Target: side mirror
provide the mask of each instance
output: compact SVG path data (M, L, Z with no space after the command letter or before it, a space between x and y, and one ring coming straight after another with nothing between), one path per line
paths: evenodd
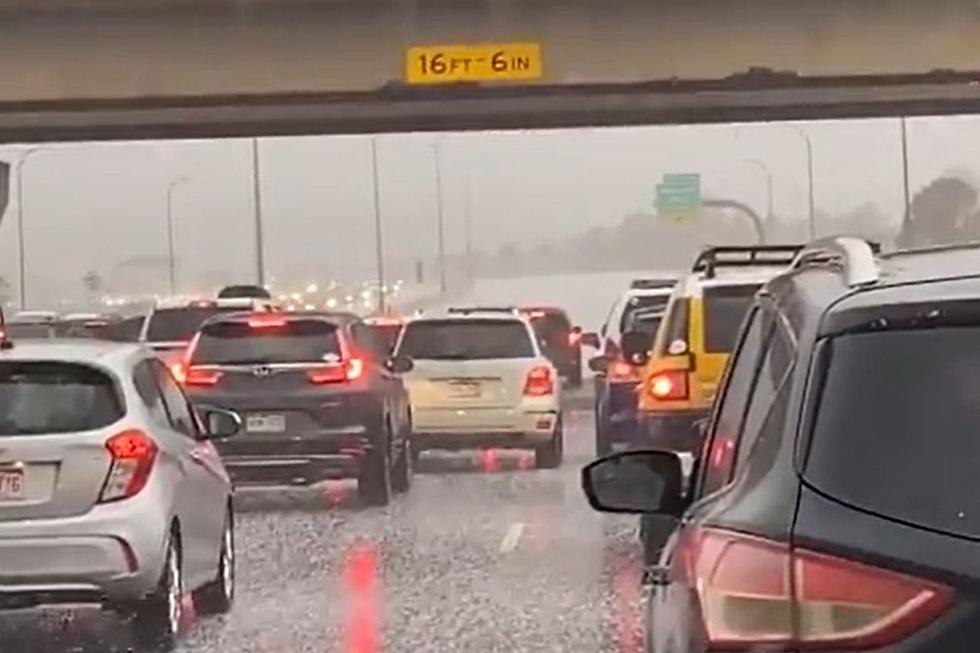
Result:
M679 516L684 509L683 492L684 483L682 462L676 453L656 450L634 450L611 455L593 462L583 468L581 479L583 490L593 509L604 512L640 514L662 514Z
M395 356L387 359L385 365L388 370L396 374L402 374L410 372L414 367L414 362L409 358L405 356Z
M622 335L621 344L621 349L626 360L636 365L644 365L649 359L652 342L652 338L649 334L638 331L628 331Z
M581 335L581 345L594 349L599 349L601 346L601 342L598 334L593 332L583 332Z
M588 366L591 371L601 374L605 374L608 370L608 367L610 363L610 357L603 355L592 357L588 362Z
M204 436L208 439L222 439L229 438L237 434L242 429L242 420L238 412L210 406L204 406L197 409L205 430Z

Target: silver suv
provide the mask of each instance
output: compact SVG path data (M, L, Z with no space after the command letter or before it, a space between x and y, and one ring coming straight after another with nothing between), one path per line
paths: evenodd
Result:
M216 409L193 410L164 363L139 346L84 340L0 342L0 609L21 609L63 604L94 603L128 616L139 644L166 651L175 646L182 617L182 595L192 591L198 613L219 613L229 611L234 595L234 564L232 486L211 439L232 436L241 424L236 414Z

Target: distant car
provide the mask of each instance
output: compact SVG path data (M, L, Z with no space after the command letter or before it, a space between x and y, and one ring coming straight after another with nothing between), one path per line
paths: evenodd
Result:
M216 317L204 324L189 350L184 384L193 402L233 409L242 413L246 425L241 437L217 445L233 478L240 484L275 485L307 485L333 478L357 477L359 494L369 505L386 505L394 492L407 492L413 479L408 397L398 372L408 368L389 368L386 348L375 341L373 332L356 316L344 314L288 313L241 313Z
M21 311L14 314L5 324L6 336L13 339L47 339L56 337L57 333L56 326L59 314L51 311Z
M404 376L411 401L414 432L413 439L415 451L434 449L530 448L535 451L536 465L541 468L559 467L563 459L564 437L560 398L561 386L557 369L542 351L528 319L518 311L456 310L440 315L416 317L406 323L396 349L395 362L411 360L415 367Z
M210 439L233 436L240 422L233 413L203 408L196 415L176 382L162 363L141 347L94 341L13 342L12 348L0 348L0 590L4 609L83 604L99 605L129 616L138 642L157 651L174 648L184 614L184 594L191 594L198 614L228 612L234 597L234 545L231 483Z
M217 295L217 299L239 299L243 298L266 299L272 299L271 293L265 288L258 285L241 284L227 286L221 289Z
M55 332L57 337L70 338L87 338L113 340L112 328L121 320L117 316L95 313L72 313L58 319L55 325Z
M576 388L582 386L582 329L573 325L566 312L559 307L522 307L521 311L530 321L544 353L552 362L570 387Z
M598 456L609 454L617 443L634 440L638 422L637 398L636 391L641 379L642 364L627 358L623 353L624 335L638 329L646 331L646 342L651 343L659 323L655 315L664 312L672 292L672 287L660 286L653 288L629 289L614 303L598 335L599 349L588 364L594 372L594 411L596 427L595 451Z
M402 330L405 321L401 317L385 316L372 316L364 319L364 322L375 332L375 337L378 341L385 349L389 353L393 352L399 336Z

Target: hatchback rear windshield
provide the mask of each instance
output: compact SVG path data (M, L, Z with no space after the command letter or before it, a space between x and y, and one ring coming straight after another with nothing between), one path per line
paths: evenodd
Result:
M637 312L649 313L650 309L658 309L663 310L668 304L670 297L669 292L662 295L636 296L630 298L627 302L621 317L620 332L624 333L628 332Z
M153 312L150 318L146 339L149 342L182 342L191 340L205 321L220 312L216 307L184 307L182 308L159 309Z
M413 322L406 327L398 353L414 359L435 359L450 360L531 358L535 356L533 344L525 324L519 321L499 320L475 320L432 320Z
M202 331L191 361L195 364L249 364L317 362L340 359L341 351L336 326L320 320L304 319L295 319L282 322L279 326L251 326L245 322L220 322L206 326Z
M734 347L741 324L752 303L754 297L761 284L746 285L712 287L704 289L703 295L704 319L704 339L705 351L716 353L730 353Z
M856 506L886 516L951 533L980 538L980 512L974 508L980 491L980 403L977 399L980 380L980 327L943 327L926 330L905 330L845 335L833 339L826 348L820 365L825 368L805 475L819 490Z
M114 382L107 374L85 365L53 362L2 362L0 366L0 436L65 433L91 430L106 427L123 417L124 409Z

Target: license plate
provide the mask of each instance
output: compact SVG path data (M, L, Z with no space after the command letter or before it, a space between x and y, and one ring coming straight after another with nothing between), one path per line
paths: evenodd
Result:
M474 382L451 382L448 387L448 393L451 398L464 399L480 398L481 394L481 384Z
M5 470L0 472L0 500L20 500L24 499L24 475L23 471L17 470Z
M277 433L284 432L286 428L286 419L284 415L278 414L257 414L247 416L246 423L246 430L250 432L265 433Z

